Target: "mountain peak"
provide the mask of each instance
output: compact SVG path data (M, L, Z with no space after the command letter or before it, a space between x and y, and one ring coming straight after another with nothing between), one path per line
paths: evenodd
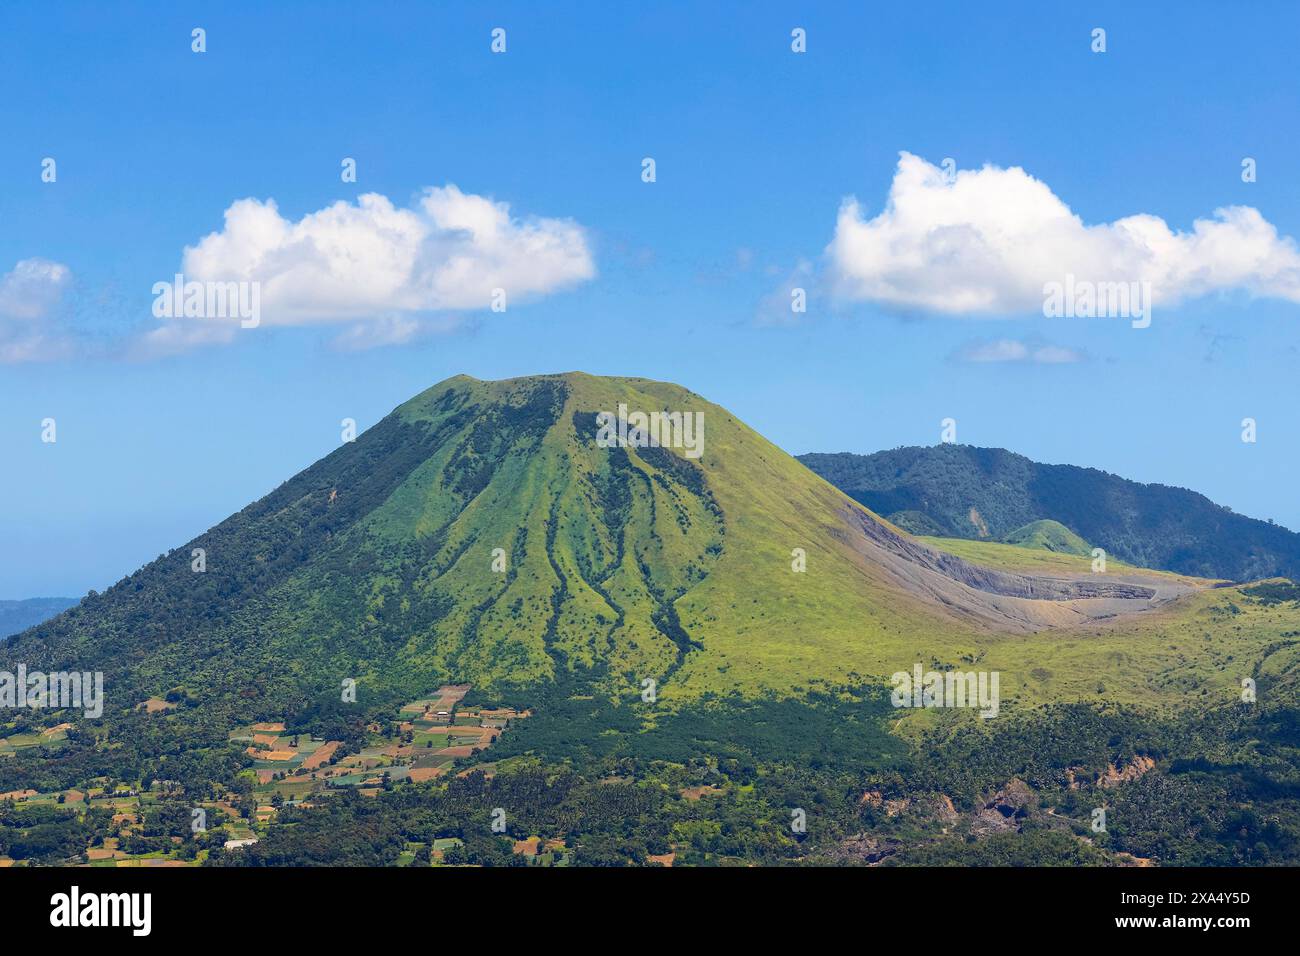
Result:
M342 676L354 677L373 696L409 699L441 684L469 682L489 693L543 685L582 673L610 694L636 694L648 678L670 697L739 691L790 692L812 680L833 682L897 669L899 620L921 632L974 636L991 629L1020 633L1151 608L1179 589L1099 576L1042 578L979 567L910 538L885 524L720 407L671 382L570 372L488 381L457 375L419 394L359 436L224 522L71 612L16 639L32 661L87 641L102 650L113 677L143 699L183 684L227 702L254 698L282 710L334 693ZM695 447L651 444L631 434L634 418L665 413L691 417ZM601 414L627 410L617 441L601 440ZM198 548L206 555L206 572L194 575L189 557ZM119 645L130 634L131 654Z

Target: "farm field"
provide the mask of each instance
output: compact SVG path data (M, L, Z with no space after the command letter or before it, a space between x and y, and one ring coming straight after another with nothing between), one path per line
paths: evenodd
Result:
M227 739L251 761L240 775L249 783L246 794L225 793L216 798L198 802L186 819L177 819L174 788L169 781L155 781L146 791L116 787L105 781L79 789L44 792L28 789L0 793L0 807L16 815L20 826L25 815L38 827L52 808L85 807L88 816L104 823L107 835L86 851L83 865L95 867L201 866L213 845L232 850L255 843L274 825L284 807L316 805L347 789L371 798L396 783L428 781L473 764L491 773L491 765L478 760L513 722L531 716L525 711L461 706L470 684L441 686L433 695L402 705L389 721L375 720L368 725L365 744L351 753L344 742L288 731L283 722L254 722L234 729ZM0 756L39 746L55 752L67 734L68 724L28 733L13 733L0 740ZM440 839L427 843L412 842L397 864L410 865L417 859L436 865L460 840ZM541 866L563 861L563 847L538 842L515 850ZM138 708L152 715L167 713L171 708L152 698ZM203 849L184 834L207 833ZM23 864L0 853L0 867ZM172 819L159 819L165 807ZM166 846L156 846L164 833Z

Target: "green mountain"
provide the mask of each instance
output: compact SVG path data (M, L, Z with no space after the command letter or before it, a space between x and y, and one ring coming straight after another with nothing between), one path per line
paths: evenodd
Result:
M1088 543L1060 523L1049 519L1032 522L1010 533L1002 539L1005 543L1022 547L1041 549L1057 553L1090 556L1092 549Z
M44 666L91 660L104 668L107 682L137 700L167 692L228 707L235 701L273 718L334 698L342 679L356 679L364 700L409 699L445 682L465 681L494 694L553 682L564 675L599 673L607 693L635 695L649 678L669 697L733 691L787 693L810 682L842 682L854 675L888 675L913 658L909 635L941 632L953 639L993 631L1023 632L1154 605L1187 588L1169 581L1149 588L1118 580L1040 581L972 566L900 535L723 410L678 386L638 379L603 379L577 373L493 382L456 377L425 392L264 498L71 611L13 640L8 650ZM704 441L698 459L665 447L604 448L597 445L597 415L620 407L702 415ZM207 568L192 570L199 550Z
M1009 451L943 443L933 447L905 447L863 456L849 453L802 455L800 461L867 507L914 533L962 538L1001 540L1031 522L1053 520L1108 554L1135 565L1208 578L1248 581L1278 576L1300 577L1300 535L1272 523L1241 516L1193 491L1156 484L1140 484L1095 469L1038 463Z
M56 598L35 598L19 600L0 600L0 640L40 623L75 605L78 599L54 597Z
M489 382L458 376L429 389L239 513L67 611L0 644L0 674L71 671L103 673L103 716L47 707L0 713L0 793L21 795L0 803L0 858L58 864L119 855L219 864L512 863L519 840L554 841L534 862L645 863L675 855L680 862L970 862L971 840L985 862L1118 862L1124 852L1187 863L1300 858L1294 728L1300 606L1285 583L1247 590L1120 563L1098 575L1069 532L1041 523L1016 536L1022 545L911 535L855 501L719 407L674 384L572 373ZM999 675L995 712L896 708L890 680L915 668ZM1112 777L1133 788L1107 839L1077 840ZM1246 806L1259 817L1206 820L1206 809ZM214 827L206 836L190 832L191 808L204 806ZM1242 677L1257 683L1261 708L1241 709ZM653 421L666 447L637 442L637 426ZM791 807L810 815L808 834L791 833ZM508 835L488 828L496 808L508 808ZM138 819L112 836L119 812Z

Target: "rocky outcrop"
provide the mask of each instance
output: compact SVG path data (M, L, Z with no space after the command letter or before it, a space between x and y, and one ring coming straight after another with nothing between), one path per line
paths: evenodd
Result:
M1104 772L1090 774L1091 780L1081 782L1080 777L1088 773L1084 768L1073 767L1066 770L1065 775L1069 789L1077 790L1085 783L1089 782L1094 786L1108 789L1139 778L1155 767L1155 760L1149 756L1138 755L1126 763L1119 763L1108 766Z
M1112 788L1139 778L1155 766L1154 758L1140 755L1135 757L1125 765L1108 767L1098 780L1098 785L1103 788Z
M1032 789L1020 780L1012 779L976 812L972 824L972 832L977 836L986 836L996 833L1020 830L1023 821L1037 804L1037 799Z
M832 858L838 862L860 862L875 865L899 852L903 847L902 841L885 837L878 837L865 833L859 833L843 841L831 851Z

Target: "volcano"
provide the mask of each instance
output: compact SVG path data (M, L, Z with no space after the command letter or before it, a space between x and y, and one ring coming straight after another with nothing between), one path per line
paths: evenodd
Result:
M348 678L372 696L414 695L453 680L495 690L533 686L578 673L620 695L654 681L664 694L692 697L709 692L786 693L814 682L881 676L910 665L916 641L968 644L987 634L1015 635L1120 620L1155 610L1196 588L1195 581L1128 568L1096 575L1082 559L1075 568L1034 571L983 566L914 539L823 480L726 410L673 383L569 373L488 382L458 375L424 392L260 500L70 611L10 641L4 655L48 670L99 668L120 705L158 694L274 713L332 693Z

